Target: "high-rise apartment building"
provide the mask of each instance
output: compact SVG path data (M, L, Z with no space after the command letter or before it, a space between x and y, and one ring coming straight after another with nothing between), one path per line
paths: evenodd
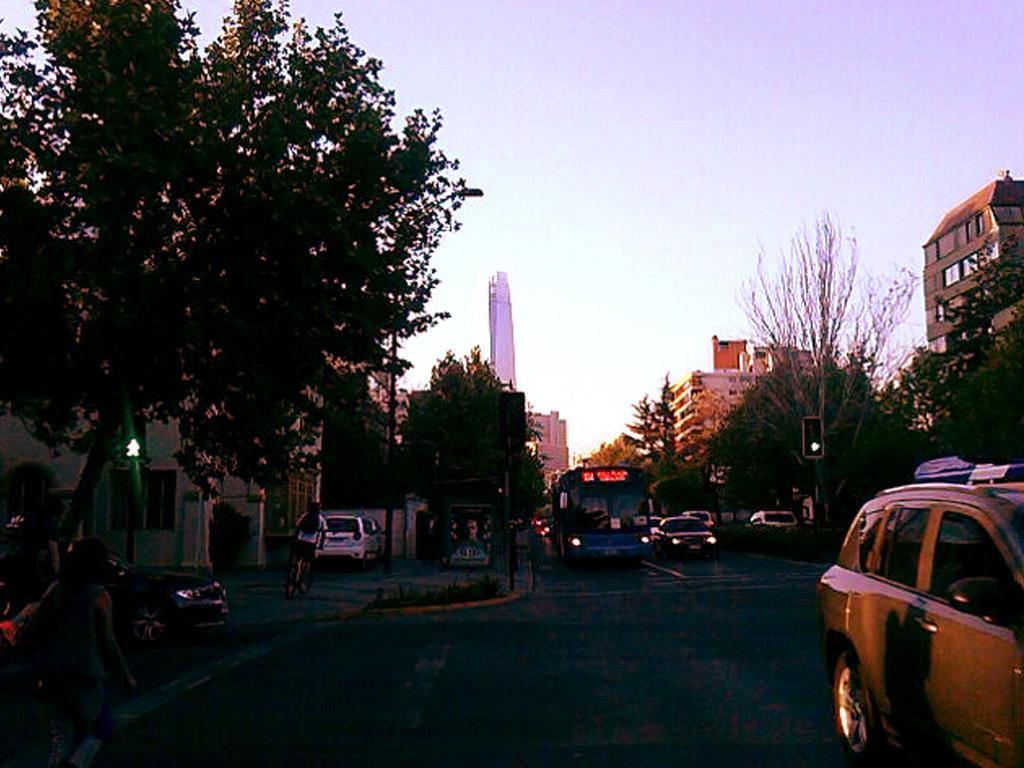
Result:
M567 422L561 418L558 410L547 414L537 413L530 413L531 426L540 434L537 440L537 447L546 479L550 479L568 470L569 466L569 456L567 440Z
M1024 234L1024 182L1012 179L1008 171L1001 171L997 178L945 214L924 246L924 264L923 277L928 347L942 353L947 350L947 336L955 329L948 312L974 284L973 275L983 254L988 258L1000 258L1011 235L1020 242ZM1011 319L1012 307L1008 307L994 318L994 326L999 328Z
M510 297L507 275L498 271L489 281L490 362L498 378L511 389L515 389L515 360L512 317Z
M684 447L691 442L696 434L717 429L728 413L741 399L745 390L761 375L772 370L774 359L770 351L747 340L720 340L717 335L712 337L712 355L713 369L709 371L696 370L687 374L672 385L677 444Z

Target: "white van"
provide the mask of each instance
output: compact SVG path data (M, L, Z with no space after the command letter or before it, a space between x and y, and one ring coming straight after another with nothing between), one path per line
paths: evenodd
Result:
M323 511L324 531L322 542L317 551L317 558L344 559L359 563L363 569L370 569L381 554L381 542L369 520L352 514Z

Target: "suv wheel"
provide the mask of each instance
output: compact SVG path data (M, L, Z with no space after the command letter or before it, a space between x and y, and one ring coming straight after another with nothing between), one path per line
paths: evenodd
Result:
M871 706L861 678L858 661L851 650L845 650L838 658L834 669L833 695L834 723L848 766L864 766L874 764L876 753L880 751L880 734L873 721Z

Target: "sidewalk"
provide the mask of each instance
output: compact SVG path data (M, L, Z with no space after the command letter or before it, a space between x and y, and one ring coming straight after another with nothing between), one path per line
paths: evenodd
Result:
M312 589L308 595L286 599L283 594L284 570L280 567L263 570L243 570L214 575L226 587L229 609L228 626L245 627L302 621L339 619L354 615L368 606L379 596L387 597L402 593L439 590L453 584L476 581L487 577L498 578L503 592L508 593L507 575L498 573L492 568L466 569L443 569L435 562L404 559L394 559L390 574L385 574L383 564L377 564L371 571L363 572L320 564L315 568ZM522 595L532 589L532 569L527 557L516 575L516 590L509 597Z

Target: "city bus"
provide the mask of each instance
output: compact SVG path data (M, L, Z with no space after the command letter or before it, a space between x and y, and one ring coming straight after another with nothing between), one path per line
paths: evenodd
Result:
M584 467L571 470L560 476L553 486L552 503L555 541L559 557L568 563L591 559L617 559L639 563L641 558L650 554L649 520L653 507L642 471L631 467Z

